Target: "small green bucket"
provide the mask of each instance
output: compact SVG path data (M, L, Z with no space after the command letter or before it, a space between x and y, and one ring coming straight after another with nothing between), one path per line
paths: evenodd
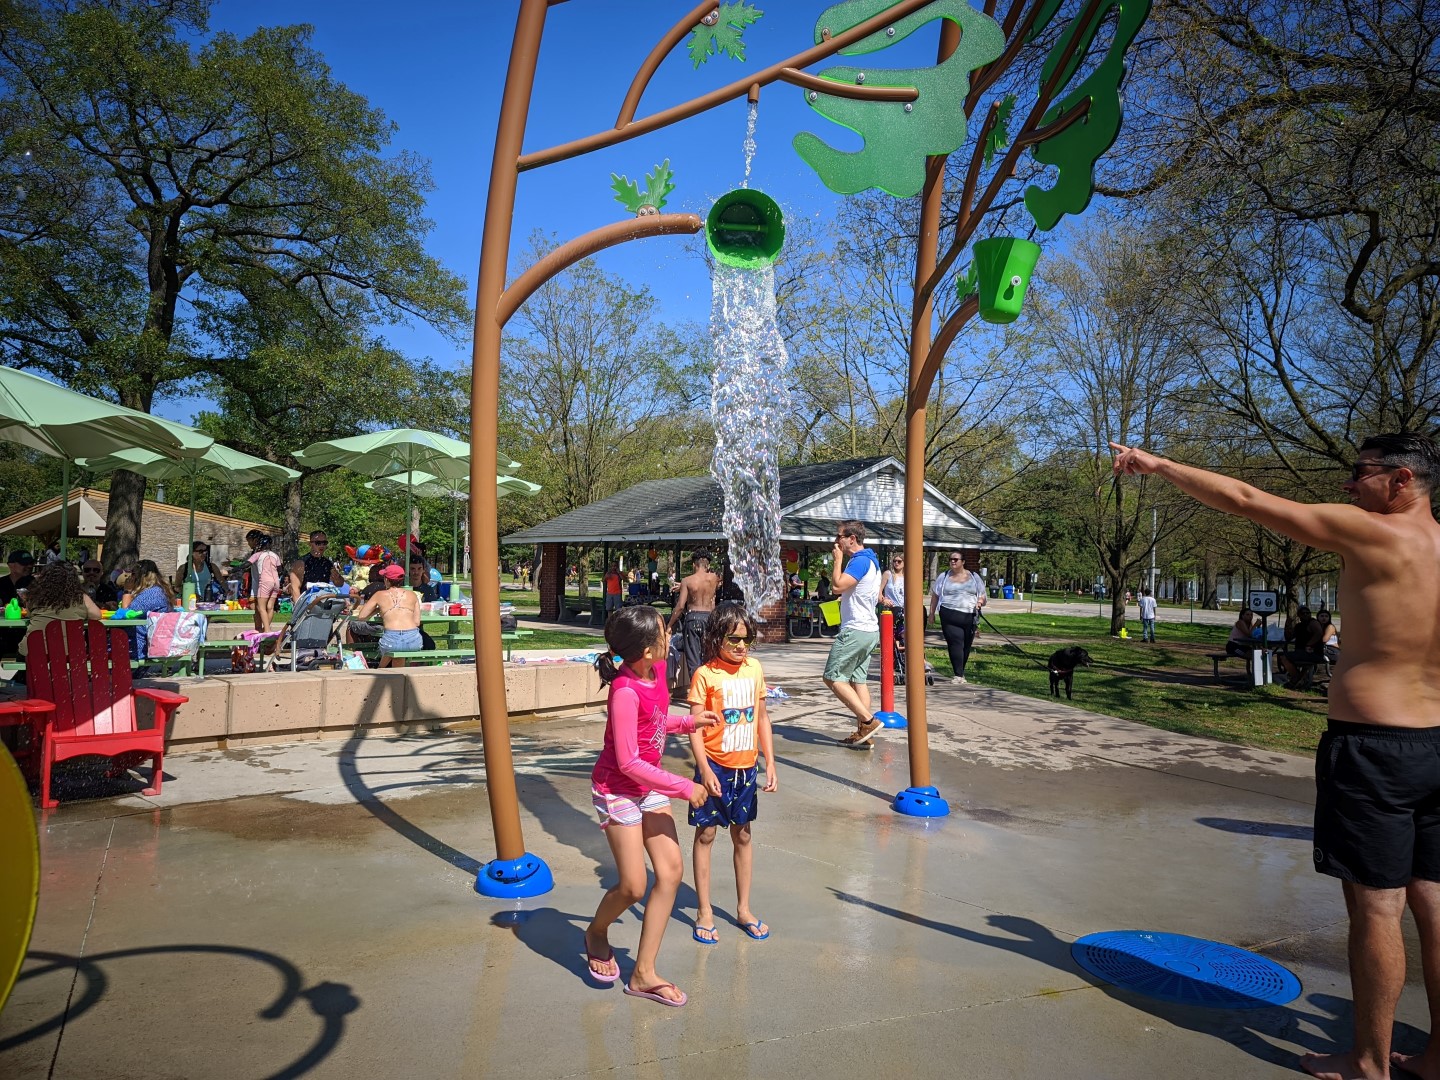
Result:
M785 234L782 212L773 199L755 189L736 189L720 197L713 205L707 219L706 234L708 247L718 261L725 265L756 270L774 263L783 246Z
M1005 324L1012 322L1019 316L1028 284L1041 252L1040 246L1029 240L1007 237L995 237L975 242L973 256L977 268L979 311L980 318L990 323Z
M820 602L818 606L824 622L829 626L838 626L841 620L839 600Z

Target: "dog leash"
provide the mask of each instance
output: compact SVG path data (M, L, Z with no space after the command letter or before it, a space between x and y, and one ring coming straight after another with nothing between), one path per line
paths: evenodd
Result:
M1048 661L1041 661L1032 655L1028 653L1001 631L985 616L982 609L979 613L979 617L989 629L1001 637L1013 648L1023 656L1049 672L1049 666Z

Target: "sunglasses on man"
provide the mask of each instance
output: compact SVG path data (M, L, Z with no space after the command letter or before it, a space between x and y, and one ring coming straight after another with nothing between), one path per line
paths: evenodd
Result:
M1362 475L1361 469L1373 469L1378 471L1387 470L1393 470L1401 468L1408 468L1408 466L1372 461L1360 461L1353 464L1350 473L1350 481L1354 482L1359 480Z

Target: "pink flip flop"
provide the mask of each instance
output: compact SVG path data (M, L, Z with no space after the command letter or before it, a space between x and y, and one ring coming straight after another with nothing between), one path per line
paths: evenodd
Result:
M603 958L596 956L590 952L586 946L587 970L590 977L602 984L612 984L618 980L621 975L617 964L615 974L609 974L598 972L591 966L594 962L607 963L614 962L615 958L613 948L608 956Z
M667 987L679 991L672 983L661 983L643 990L636 990L627 985L623 989L624 993L628 995L650 999L670 1007L682 1007L688 1002L688 995L681 991L679 1000L673 1000L655 992Z

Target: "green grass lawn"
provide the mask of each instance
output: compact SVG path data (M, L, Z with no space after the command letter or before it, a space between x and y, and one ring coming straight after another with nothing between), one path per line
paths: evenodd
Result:
M536 629L531 636L521 638L515 644L515 648L524 650L533 649L593 649L603 646L603 639L599 634L575 633L565 631ZM522 622L519 628L523 630L528 629Z
M1024 655L983 624L966 674L974 683L1038 698L1050 698L1046 661L1052 652L1067 644L1079 644L1088 650L1096 665L1076 671L1074 705L1088 711L1119 717L1167 730L1263 748L1304 754L1313 751L1325 726L1325 698L1314 692L1291 692L1277 686L1256 689L1238 677L1244 672L1239 660L1221 664L1223 683L1214 683L1207 653L1223 651L1227 628L1184 624L1160 624L1161 641L1155 645L1109 637L1107 620L1021 614L988 617L1001 632L1015 638ZM926 655L943 678L952 674L945 649L929 648Z

